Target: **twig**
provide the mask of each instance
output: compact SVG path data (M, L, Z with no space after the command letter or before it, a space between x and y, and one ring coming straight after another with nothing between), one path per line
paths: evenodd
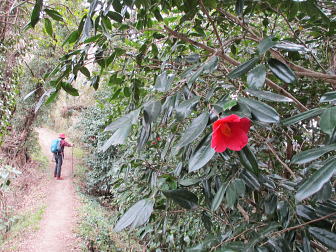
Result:
M214 251L215 250L224 244L235 240L243 235L248 232L254 229L260 228L261 227L266 226L266 224L262 224L256 227L253 227L244 231L233 237L227 240L222 241L222 242L215 246L216 247L211 248L211 251Z
M220 37L217 29L213 20L209 14L209 13L205 6L204 5L203 0L200 0L200 4L203 12L205 13L213 28L219 44L223 54L224 54L224 51L223 44Z
M293 178L297 178L296 177L295 173L291 170L287 164L281 160L281 159L278 155L277 153L271 145L270 143L266 142L266 144L272 153L276 158L284 167L291 175Z
M249 222L249 215L248 214L238 202L237 207L237 208L239 211L243 216L246 222Z
M268 3L266 3L270 9L277 13L277 14L282 16L282 17L285 21L287 25L292 33L293 37L298 40L301 44L303 44L305 48L308 48L304 42L297 36L294 30L286 17L282 12L277 9L272 8L272 6ZM309 52L315 61L324 72L326 72L326 70L321 64L316 57L312 52Z
M279 235L286 232L301 228L312 223L314 223L331 217L336 215L336 212L334 212L328 215L326 215L322 217L309 221L302 224L287 228L276 232L272 234L272 236L275 235Z

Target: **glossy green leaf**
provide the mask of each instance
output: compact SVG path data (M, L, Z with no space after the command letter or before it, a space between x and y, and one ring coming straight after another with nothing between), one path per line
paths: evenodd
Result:
M162 17L159 9L155 9L153 12L153 13L155 17L159 22L163 21L163 17Z
M138 110L134 110L120 118L113 122L109 125L106 127L104 131L112 131L112 132L120 128L124 127L124 125L133 124L135 124L138 120L139 115L140 113L140 109L136 109Z
M185 146L189 144L193 141L199 136L201 135L205 128L207 124L209 119L209 115L208 112L203 112L203 113L193 120L191 124L182 135L182 136L177 145L180 148Z
M241 251L253 251L252 249L255 245L266 237L273 232L279 229L280 225L276 223L272 222L267 226L268 227L262 228L256 232L253 238L247 244L244 250Z
M286 83L293 83L296 79L295 73L285 64L280 61L272 58L268 60L268 62L269 66L273 74L281 80L285 82Z
M151 133L151 124L147 123L146 120L143 120L143 125L141 129L140 134L138 139L137 150L139 153L142 150L149 138Z
M193 185L198 184L202 181L202 178L191 178L189 179L185 179L179 180L179 184L183 186L187 186L186 187Z
M79 71L89 79L90 77L91 79L91 75L89 69L84 66L83 66L79 68Z
M155 122L160 114L161 110L161 102L159 101L154 101L149 103L148 103L144 105L144 116L147 123L151 123Z
M53 35L53 30L51 21L47 18L44 19L44 23L45 31L46 31L48 35L52 37Z
M131 96L131 92L130 88L126 86L125 88L124 86L123 92L125 97L130 97Z
M112 136L106 141L101 149L102 152L104 152L108 150L111 146L113 146L121 144L125 144L131 129L132 124L129 121L128 124L124 124L123 127L120 128L116 130Z
M324 245L329 248L332 249L336 249L336 234L327 230L317 227L309 227L308 229L309 233L313 236Z
M123 6L121 1L112 1L112 5L114 10L119 13L123 12L122 11Z
M213 226L211 218L204 210L202 213L201 219L203 223L204 226L208 232L212 232L212 226Z
M79 94L78 90L71 85L71 84L64 82L62 82L61 85L64 90L68 93L73 96L79 96Z
M200 55L198 54L190 54L192 55L185 56L184 59L186 61L189 63L198 63L200 60Z
M189 116L192 111L192 107L193 109L198 103L201 97L195 96L193 98L186 100L179 104L178 107L175 108L176 112L176 116L178 120L182 120Z
M49 97L46 102L47 103L50 97L54 97L57 95L53 95L53 93L57 93L58 90L54 88L52 88L48 90L44 92L44 93L40 98L36 105L35 106L34 113L36 114L45 101L46 98Z
M43 4L43 0L36 0L31 16L30 23L31 27L34 28L36 24L37 24L40 19L40 15L42 8Z
M306 51L306 48L304 46L288 42L281 42L279 43L278 43L274 46L275 48L283 50L292 52L292 51L296 52L294 51Z
M263 39L259 44L257 48L260 55L261 55L265 54L268 50L275 46L278 43L275 41L273 41L271 37L267 37Z
M333 193L333 188L330 182L326 182L318 192L314 194L313 200L319 201L321 202L326 201L330 199Z
M236 100L227 100L223 105L222 110L225 111L231 110L232 108L238 104Z
M114 231L118 232L130 226L131 228L135 228L144 224L148 221L153 211L154 201L151 199L144 199L139 201L135 204L129 209L126 212L119 220L114 228Z
M99 39L103 37L101 34L97 34L99 35L96 35L86 39L83 43L85 44L95 42L99 40Z
M243 197L245 193L246 188L245 185L245 184L242 179L235 179L235 186L236 192L238 196L242 196Z
M265 197L264 202L264 206L265 214L269 215L273 214L277 207L277 198L275 194L271 193Z
M90 84L96 91L98 89L100 80L100 76L94 76L91 80L91 84Z
M110 20L107 16L102 16L101 19L103 27L107 30L111 30L112 28L112 24Z
M53 89L53 90L50 94L45 103L47 105L53 102L53 100L54 102L56 98L59 93L59 90Z
M166 92L169 88L169 83L167 73L165 70L164 72L163 72L159 75L157 76L154 89L161 92Z
M328 145L300 152L298 154L294 155L291 161L294 164L304 164L312 161L320 157L326 153L336 150L336 144L330 144L332 145Z
M222 184L221 186L216 193L212 201L211 206L211 211L216 211L219 207L223 200L226 190L228 186L228 184Z
M50 9L44 9L44 10L48 16L49 16L53 19L57 21L63 21L63 19L62 15L58 12L54 10Z
M259 58L255 57L242 64L238 66L232 71L228 74L228 78L233 79L237 78L241 76L249 71L254 68L257 63L259 62Z
M123 17L118 13L113 11L109 11L107 15L113 20L119 23L122 23L123 19Z
M246 92L247 92L251 95L255 96L261 99L274 102L293 102L293 100L288 97L281 95L273 93L269 91L262 91L250 89L247 89Z
M27 99L33 95L38 89L34 89L34 90L30 92L26 95L24 96L23 101L27 100Z
M324 110L323 108L314 108L314 109L300 113L292 117L288 118L285 119L281 121L283 125L288 126L294 124L303 120L310 119L317 116L321 114Z
M204 72L208 73L212 73L217 67L219 59L218 56L213 56L208 59L208 60L204 62L203 66Z
M327 134L331 137L335 129L336 125L336 108L335 106L330 108L325 109L320 118L320 127L323 132Z
M266 68L264 64L260 64L258 65L250 71L248 73L247 78L247 82L250 88L255 89L261 89L263 86L265 82L266 76Z
M90 33L93 26L93 22L89 15L83 20L85 20L83 26L82 32L78 32L78 35L82 34L81 39L80 37L80 41L84 41L90 37ZM80 31L79 29L78 31Z
M202 252L209 251L211 248L212 247L220 243L223 238L222 235L218 235L220 236L211 236L203 240L195 246L187 249L184 251L189 252Z
M193 73L189 79L187 83L188 87L190 88L192 85L198 78L203 72L204 70L203 66L200 67L194 72Z
M242 178L243 180L247 186L254 190L260 190L261 186L261 184L259 182L257 176L247 170L244 169L241 173L240 176L241 180Z
M233 182L231 182L228 186L226 190L226 195L225 193L226 199L227 207L234 209L235 204L238 198L237 191L236 193L235 183Z
M197 196L193 193L187 190L183 189L179 189L175 190L163 191L163 193L166 197L171 199L182 207L188 209L193 209L197 208L198 204L198 200Z
M70 44L75 43L78 39L80 34L79 34L78 30L76 30L71 33L70 34L63 43L62 46L67 45L65 44Z
M277 123L281 120L280 119L279 115L275 109L268 105L259 101L241 97L238 101L248 106L253 116L259 121L267 123Z
M304 236L303 239L303 252L314 252L311 246L309 238L306 236Z
M227 186L226 191L226 199L227 207L233 209L239 197L240 196L244 196L245 192L245 183L240 179L236 179L232 181L231 181L229 185Z
M191 172L198 170L204 166L211 160L215 153L214 149L211 148L210 143L211 137L210 135L203 140L202 140L193 153L189 160L188 165L188 171Z
M238 152L241 164L247 169L255 174L257 174L259 173L259 169L257 161L255 156L248 146L245 146L242 150Z
M328 92L323 95L320 100L320 103L327 102L329 102L336 101L336 91L331 91L333 92Z
M332 159L317 171L312 174L298 189L297 194L296 192L295 198L297 201L301 201L307 198L317 192L321 189L323 185L329 181L336 170L336 158Z
M204 3L204 4L207 8L214 9L217 7L217 0L205 0Z
M245 0L236 0L235 10L238 15L241 16L243 15Z

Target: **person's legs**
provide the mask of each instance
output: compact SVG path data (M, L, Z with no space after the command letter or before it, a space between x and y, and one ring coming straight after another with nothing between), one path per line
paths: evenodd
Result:
M55 165L54 173L54 177L56 177L57 173L58 161L57 154L54 153Z
M60 178L61 174L61 168L63 159L61 154L56 154L57 156L57 165L56 174L57 178Z

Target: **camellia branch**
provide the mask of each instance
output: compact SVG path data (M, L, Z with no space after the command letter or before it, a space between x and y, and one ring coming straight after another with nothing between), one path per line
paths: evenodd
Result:
M200 0L200 4L203 12L205 13L213 28L219 44L223 54L224 54L224 49L223 44L220 37L217 29L215 24L208 11L204 5L203 0Z
M297 178L296 177L295 173L291 170L287 164L281 160L281 159L278 155L276 151L274 149L270 143L266 142L266 146L267 145L269 149L276 158L291 175L293 178Z
M287 228L279 231L272 234L272 236L277 235L283 234L283 233L298 229L310 224L313 223L326 219L330 218L331 217L336 215L336 212L334 212L328 215L326 215L316 219L303 223L302 224Z
M291 68L293 70L294 70L297 75L305 77L310 77L316 79L321 79L327 82L332 84L336 84L336 75L330 74L326 74L318 72L313 71L309 69L299 66L293 63L288 61L285 57L278 52L272 49L270 49L270 51L271 55L284 63L288 64ZM239 18L224 10L220 8L216 9L222 14L229 20L234 23L240 26L251 35L251 38L258 42L262 40L263 39L256 29L249 27L246 23L242 22Z
M213 54L215 54L224 60L232 65L237 66L241 64L241 63L232 58L226 54L224 53L219 52L213 48L193 40L189 38L185 35L174 31L165 25L164 27L167 32L171 35L175 37L207 51ZM296 105L297 108L301 111L307 111L308 109L302 104L292 95L287 91L272 81L268 79L266 79L266 85L267 85L274 90L278 91L279 93L292 99Z
M274 9L269 3L265 3L268 7L269 8L282 17L285 21L288 27L292 33L292 36L301 43L304 47L308 49L307 45L297 36L294 30L289 21L283 13L278 9ZM312 56L314 60L325 73L326 71L326 70L318 60L315 55L311 52L309 52L311 56Z

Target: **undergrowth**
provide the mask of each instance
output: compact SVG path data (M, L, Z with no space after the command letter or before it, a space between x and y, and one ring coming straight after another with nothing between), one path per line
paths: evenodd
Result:
M32 160L36 162L37 164L36 168L37 168L41 171L45 171L47 170L49 166L49 162L48 158L44 155L42 153L40 149L39 151L32 152L31 156Z
M16 203L10 203L12 198L15 197L20 201L25 193L30 190L29 186L31 186L30 180L27 184L29 188L22 186L22 178L27 175L24 174L17 168L6 165L1 165L1 163L6 161L3 160L0 164L0 189L1 201L0 208L1 212L0 217L0 245L5 244L11 244L11 241L17 237L23 232L27 230L30 232L38 229L40 221L45 210L46 206L41 205L31 210L24 210L19 214L15 214L19 207ZM33 133L30 139L30 146L28 146L28 152L32 162L32 167L30 163L29 168L32 168L40 173L44 173L49 168L49 162L47 157L43 155L42 150L38 143L37 135ZM9 251L16 251L15 247L7 249L12 249Z
M13 240L23 232L27 232L29 229L29 232L33 231L37 231L39 229L39 225L46 208L46 207L47 206L43 205L33 210L14 217L13 216L14 223L11 227L10 231L7 235L5 240L4 237L0 240L0 246L1 248L4 243L11 244L11 246L7 247L7 252L12 251L17 251L17 249L15 243L10 242Z
M102 205L102 202L99 202L99 198L93 197L85 193L85 180L87 172L87 168L82 164L78 164L75 169L75 175L79 193L81 199L80 218L80 223L77 230L78 235L82 238L82 251L98 251L102 252L104 251L108 252L113 251L138 251L142 250L140 246L134 238L127 232L115 233L113 229L114 224L118 215L111 213L111 209L108 209ZM84 156L84 152L79 151L76 153L82 153Z

